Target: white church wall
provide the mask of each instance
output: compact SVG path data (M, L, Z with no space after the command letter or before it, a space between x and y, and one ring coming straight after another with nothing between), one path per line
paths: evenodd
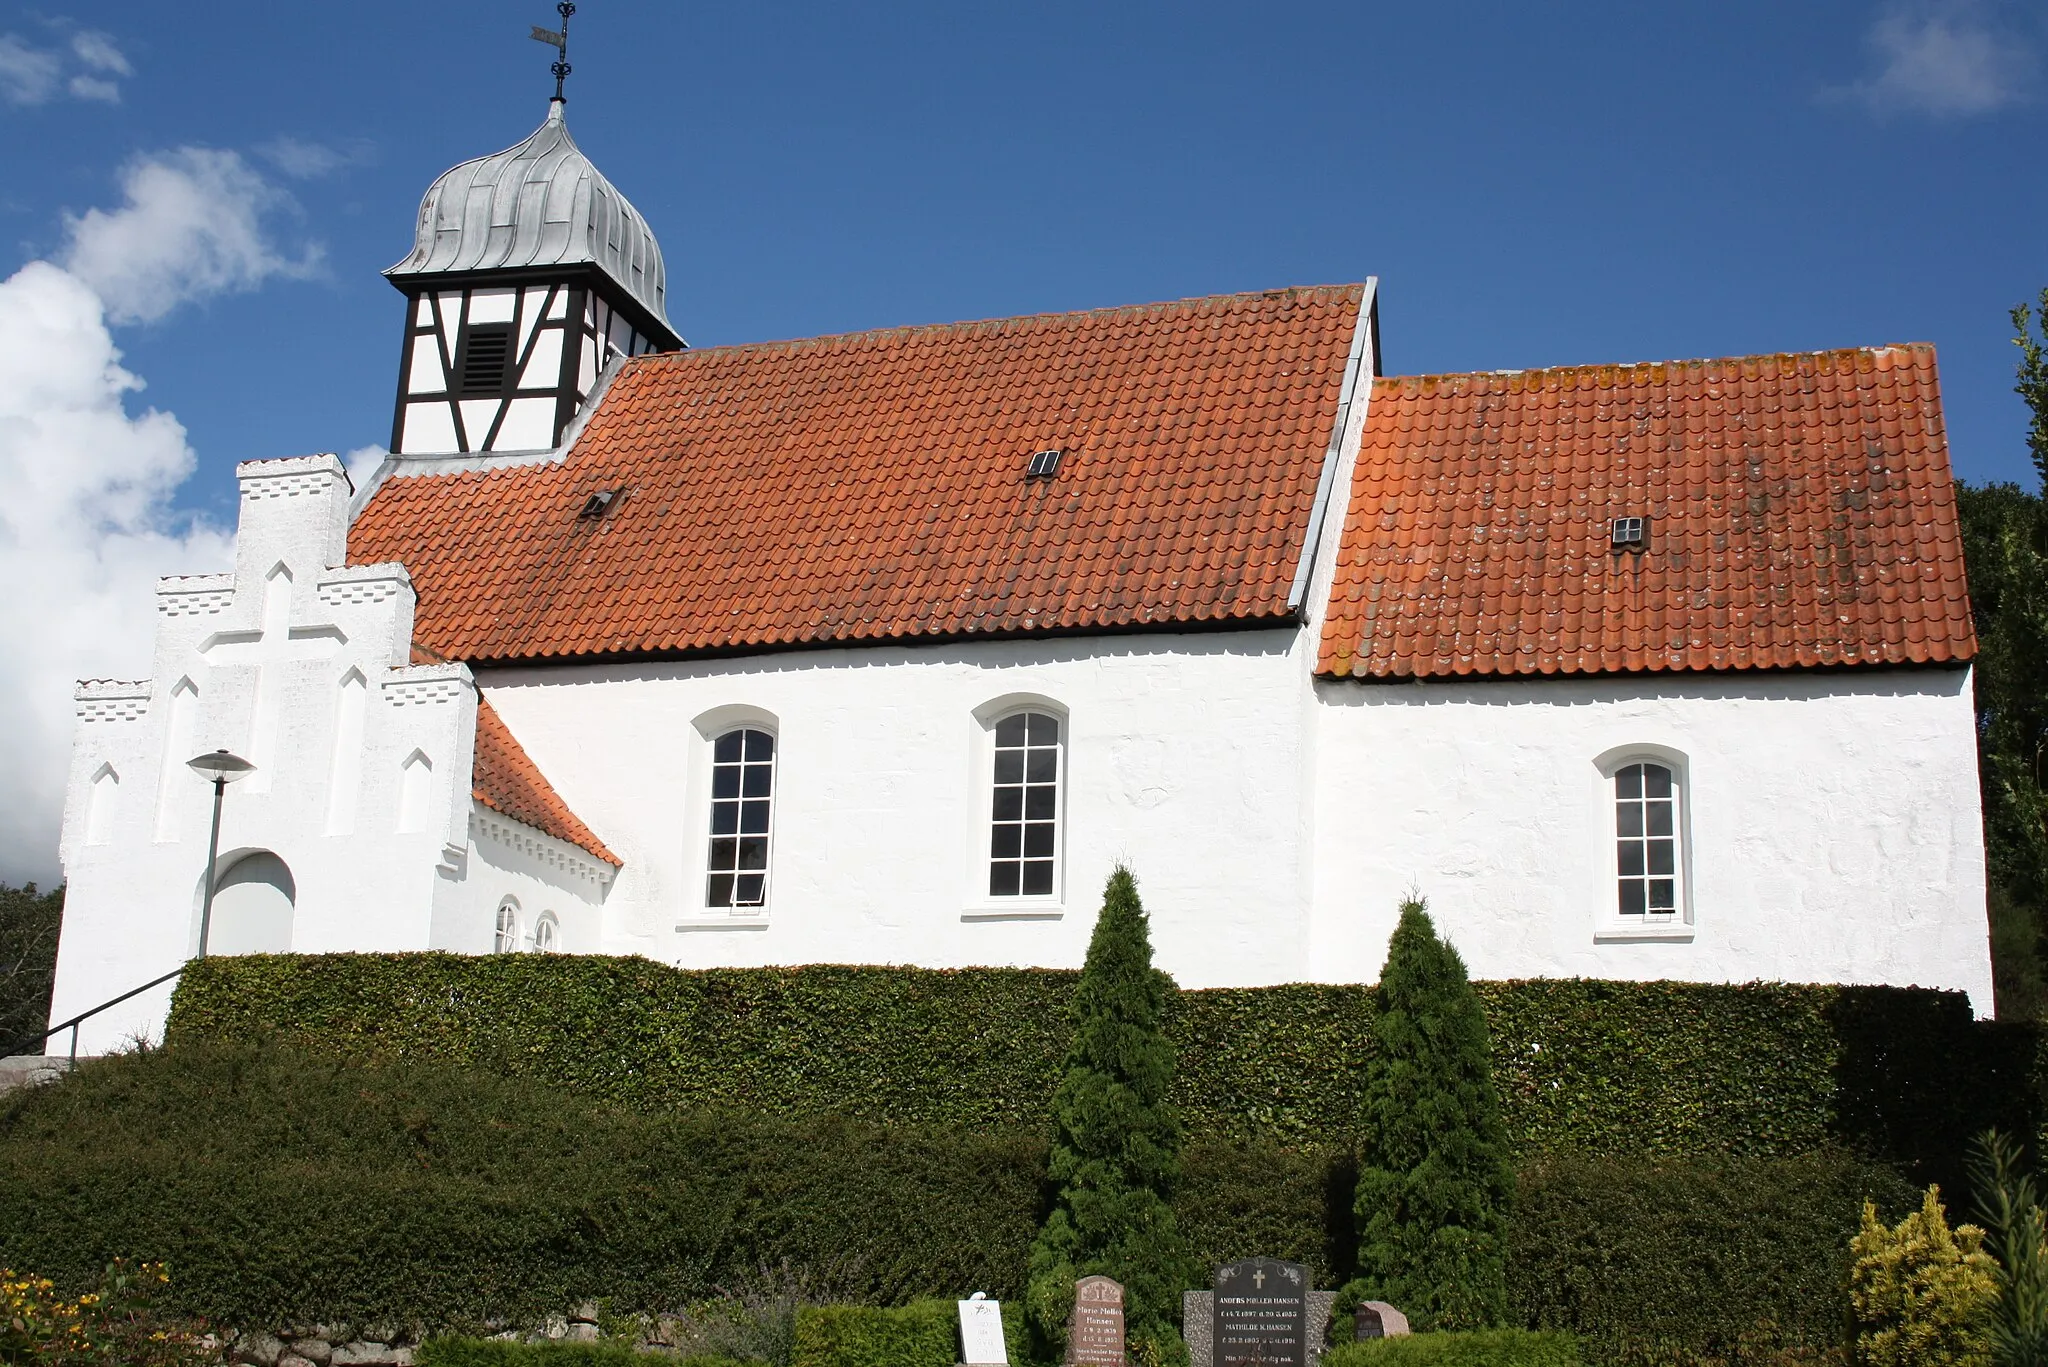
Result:
M544 919L552 919L557 931L556 953L599 953L604 951L602 916L612 870L576 847L507 818L479 803L471 804L472 845L465 880L466 897L462 915L437 928L434 947L462 953L494 953L498 909L509 902L515 910L516 949L536 949L536 929Z
M1302 686L1305 640L1293 629L796 652L717 661L484 671L479 680L510 728L566 801L625 862L605 902L603 948L692 967L817 962L1077 966L1083 958L1105 878L1119 859L1134 867L1152 917L1161 965L1190 987L1302 978L1308 920L1295 873L1308 859L1300 813L1301 713L1283 704ZM982 766L991 707L1005 700L1046 699L1064 712L1067 766L1061 848L1063 895L1043 902L992 900L987 886L989 779ZM777 735L776 791L766 910L715 912L704 907L710 741L722 722L760 720Z
M408 666L414 595L401 566L341 567L348 488L338 459L323 456L240 466L242 513L235 574L162 581L153 679L147 683L82 685L62 853L69 885L52 1014L61 1021L173 969L197 947L213 789L184 763L199 752L223 747L259 762L259 771L227 789L217 867L226 874L248 856L272 855L288 870L291 899L289 945L300 951L426 948L442 867L467 846L476 692L464 665ZM170 994L164 987L96 1017L80 1031L80 1049L96 1053L161 1027ZM427 761L432 776L411 822L397 820L407 761ZM228 897L231 921L242 901L269 924L261 944L275 943L276 899L248 884Z
M1761 979L1925 986L1966 990L1980 1014L1992 1007L1970 679L1967 670L1852 671L1710 676L1662 676L1609 680L1396 684L1318 682L1313 976L1329 980L1376 979L1403 894L1419 890L1477 978L1569 976L1735 982ZM1691 923L1626 934L1615 911L1612 765L1636 754L1661 758L1680 774Z

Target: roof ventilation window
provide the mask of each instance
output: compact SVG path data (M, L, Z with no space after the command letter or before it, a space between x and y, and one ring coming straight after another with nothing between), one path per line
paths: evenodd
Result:
M1639 516L1615 517L1611 525L1611 547L1615 550L1642 550L1646 544L1646 519Z
M1038 479L1049 479L1055 476L1063 453L1055 448L1036 452L1030 457L1027 469L1027 478Z
M593 519L602 517L616 499L619 491L613 490L601 490L590 495L583 506L579 516L585 519Z

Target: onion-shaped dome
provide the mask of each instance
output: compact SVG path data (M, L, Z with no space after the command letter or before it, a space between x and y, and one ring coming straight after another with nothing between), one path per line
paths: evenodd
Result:
M390 278L536 267L594 265L673 335L665 310L665 273L661 250L646 220L577 147L565 124L562 101L551 101L547 119L534 134L510 149L463 163L441 174L426 191L418 214L415 250L384 272Z

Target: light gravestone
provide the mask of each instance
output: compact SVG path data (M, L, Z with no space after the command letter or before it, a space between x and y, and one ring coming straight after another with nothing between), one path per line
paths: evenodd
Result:
M1007 1355L999 1302L987 1298L984 1292L975 1292L970 1298L957 1302L960 1326L962 1361L968 1367L1007 1367Z
M1075 1282L1075 1302L1069 1329L1065 1362L1068 1367L1126 1367L1123 1287L1109 1276L1091 1275Z
M1211 1367L1308 1367L1310 1338L1308 1320L1309 1277L1304 1266L1274 1259L1256 1258L1224 1266L1216 1275L1212 1292Z
M1405 1314L1389 1303L1377 1301L1361 1302L1355 1312L1355 1339L1361 1340L1410 1335L1411 1331Z

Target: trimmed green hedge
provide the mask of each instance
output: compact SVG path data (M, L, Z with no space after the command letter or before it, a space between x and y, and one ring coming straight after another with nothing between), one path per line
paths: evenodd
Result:
M1918 1207L1920 1191L1895 1173L1836 1149L1791 1158L1711 1157L1684 1160L1553 1155L1530 1163L1521 1171L1508 1248L1509 1294L1518 1322L1579 1334L1589 1357L1610 1367L1750 1362L1823 1352L1844 1342L1849 1240L1857 1230L1863 1199L1875 1200L1889 1222Z
M1324 1367L1580 1367L1583 1361L1576 1342L1569 1334L1515 1330L1493 1330L1418 1334L1338 1345L1323 1356Z
M416 1350L414 1360L418 1367L761 1367L760 1363L713 1357L680 1357L672 1353L644 1352L613 1344L560 1342L527 1344L500 1340L453 1337L427 1340Z
M410 955L220 956L191 964L176 990L169 1040L247 1040L275 1034L317 1049L485 1068L651 1111L726 1108L797 1118L827 1115L952 1127L1040 1129L1066 1046L1073 973L1048 970L825 967L683 971L634 957ZM1973 1022L1962 994L1906 989L1543 980L1481 983L1509 1131L1522 1151L1794 1154L1838 1141L1948 1177L1966 1136L1989 1125L2031 1135L2041 1130L2039 1031ZM1355 1130L1371 1033L1370 987L1295 985L1177 993L1167 1023L1180 1051L1174 1097L1195 1136L1344 1144Z
M781 1303L825 1300L883 1305L984 1290L1016 1309L1043 1200L1044 1140L1036 1135L708 1113L645 1115L531 1082L422 1064L346 1063L278 1046L188 1043L170 1051L90 1061L67 1079L0 1097L0 1265L32 1269L84 1290L116 1254L168 1262L177 1309L245 1329L314 1322L458 1331L537 1323L585 1300L607 1299L614 1314L670 1312L725 1292ZM1895 1217L1918 1198L1890 1169L1830 1150L1794 1159L1615 1160L1559 1155L1524 1164L1509 1246L1510 1310L1519 1325L1576 1331L1631 1362L1696 1361L1676 1354L1728 1343L1821 1344L1839 1322L1841 1264L1865 1194ZM1318 1286L1344 1285L1357 1247L1348 1212L1355 1171L1345 1150L1207 1138L1189 1142L1174 1214L1197 1260L1211 1266L1264 1252L1309 1263Z

